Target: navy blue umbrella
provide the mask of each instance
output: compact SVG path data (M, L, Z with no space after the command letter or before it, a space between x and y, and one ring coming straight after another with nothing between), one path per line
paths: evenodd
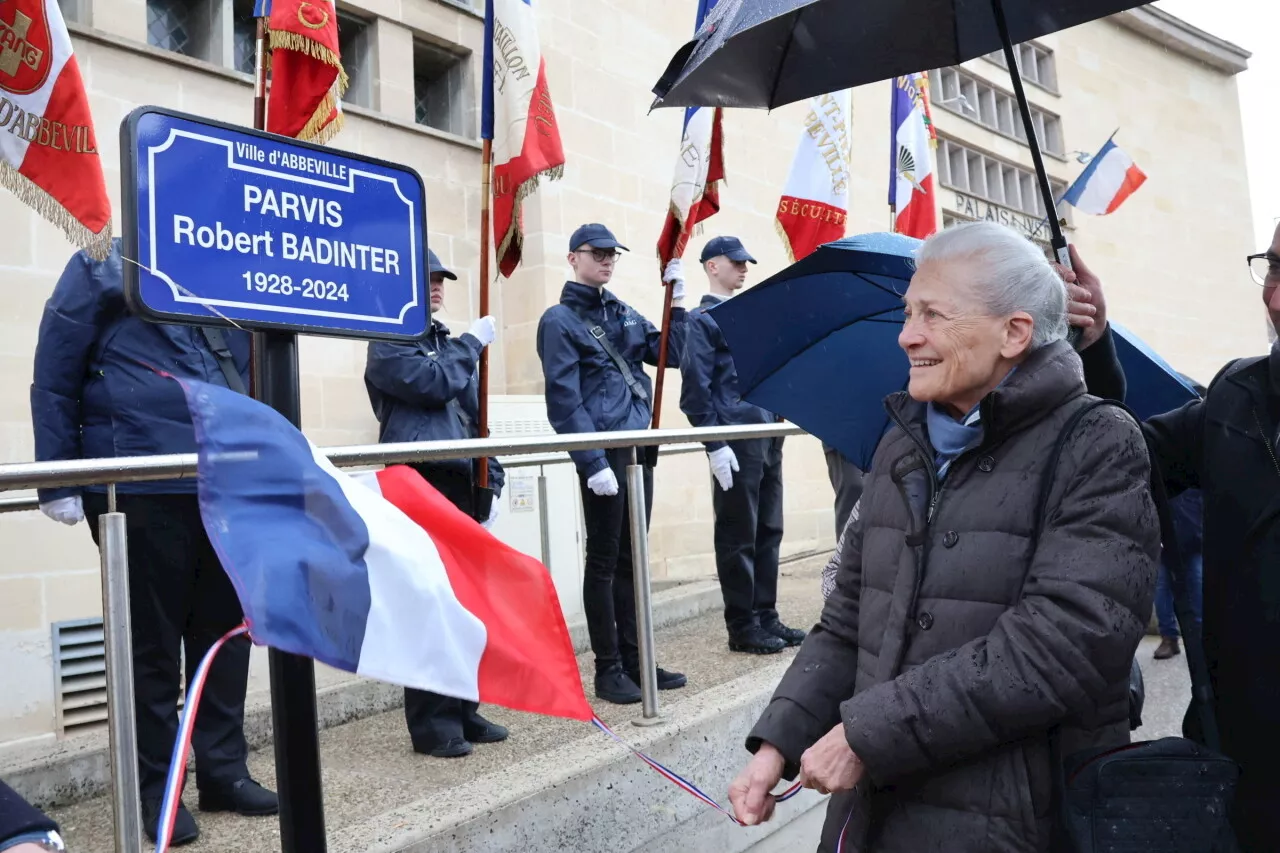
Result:
M904 320L902 299L914 270L914 256L922 241L898 234L872 233L831 242L749 290L711 309L733 355L742 397L786 418L835 448L858 467L867 471L878 442L889 424L882 399L908 385L908 362L897 341ZM1113 323L1117 351L1128 382L1127 402L1143 419L1177 407L1196 396L1191 386L1145 344L1125 328Z
M1125 403L1144 419L1178 408L1199 395L1188 379L1180 374L1135 334L1120 324L1109 320L1118 357L1125 372L1127 386Z
M744 398L779 414L833 446L865 471L888 421L882 398L905 387L909 365L897 341L904 318L902 298L914 270L913 258L922 241L898 234L872 233L829 243L748 291L711 309L733 355Z

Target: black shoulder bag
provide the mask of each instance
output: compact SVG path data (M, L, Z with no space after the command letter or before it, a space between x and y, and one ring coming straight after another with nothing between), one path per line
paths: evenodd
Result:
M200 326L201 331L217 362L230 390L243 394L247 392L237 367L232 353L221 329L216 327Z
M609 338L605 328L582 314L578 313L579 318L587 328L589 335L598 343L620 372L629 390L634 397L644 403L651 405L650 397L633 373L630 367ZM658 456L658 445L636 448L637 456L643 463L652 468L656 465Z
M1059 732L1055 729L1050 737L1055 819L1055 853L1233 853L1238 850L1229 821L1240 766L1220 753L1208 668L1202 645L1201 631L1190 605L1185 572L1159 465L1151 458L1151 492L1157 508L1178 621L1184 640L1192 687L1192 702L1183 731L1197 726L1201 742L1175 736L1097 751L1090 750L1062 758ZM1065 426L1054 448L1041 483L1034 533L1036 540L1042 531L1055 470L1071 433L1084 416L1103 405L1112 405L1126 412L1140 425L1140 419L1122 403L1099 399L1079 409Z

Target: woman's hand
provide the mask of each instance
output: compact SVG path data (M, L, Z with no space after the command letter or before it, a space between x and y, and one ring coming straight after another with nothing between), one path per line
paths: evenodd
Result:
M749 826L768 821L772 816L777 801L771 793L781 779L786 760L773 745L766 742L762 744L754 756L728 789L730 803L738 820Z
M852 790L865 774L865 768L846 740L843 724L838 724L802 755L800 778L805 787L811 788L823 794Z
M1082 261L1074 245L1068 247L1073 269L1069 269L1055 262L1051 264L1067 284L1068 294L1068 323L1083 330L1079 349L1084 350L1101 338L1107 328L1107 309L1100 279Z

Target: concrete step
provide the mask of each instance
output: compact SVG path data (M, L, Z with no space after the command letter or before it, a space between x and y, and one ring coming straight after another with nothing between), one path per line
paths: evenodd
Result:
M104 793L110 783L106 730L102 730L57 741L50 738L0 749L0 777L30 801L46 807L70 804ZM317 700L320 725L322 730L391 710L403 706L402 688L346 674L317 664ZM724 606L716 580L656 583L653 597L655 626L662 627L687 620ZM246 702L245 734L252 750L270 745L272 737L269 691L251 691ZM579 654L590 648L586 622L580 619L569 622L572 643Z
M461 761L432 759L412 753L400 709L331 727L321 734L326 819L331 853L410 851L555 851L735 851L747 849L810 807L810 791L790 802L771 825L746 831L670 784L613 741L586 724L486 707L482 713L513 730L509 742L481 747ZM655 727L632 726L640 707L594 703L600 716L629 742L641 747L723 800L730 781L747 758L741 742L795 653L761 657L729 653L718 605L712 612L661 628L657 635L658 663L687 672L690 684L684 690L663 692L663 721ZM187 803L201 825L202 837L189 851L280 851L278 821L200 813L194 785L188 787ZM108 853L111 849L111 818L108 798L100 797L52 811L77 853ZM820 611L819 573L823 558L788 564L781 579L779 609L788 624L811 626ZM275 785L273 757L268 749L250 754L250 770L264 784ZM587 685L592 661L586 653L578 658Z

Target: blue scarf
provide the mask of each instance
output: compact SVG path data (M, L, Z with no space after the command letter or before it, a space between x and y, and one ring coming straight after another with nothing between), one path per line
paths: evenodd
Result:
M926 410L926 420L929 439L936 453L935 464L938 478L940 482L944 479L952 461L965 451L981 442L983 435L979 406L975 406L962 420L958 421L935 403L929 403Z
M959 422L935 403L929 403L926 410L926 422L929 439L936 453L935 464L939 483L944 479L951 463L965 451L980 444L983 437L983 429L980 419L980 403L972 408ZM1015 365L996 387L1003 386L1017 370Z

